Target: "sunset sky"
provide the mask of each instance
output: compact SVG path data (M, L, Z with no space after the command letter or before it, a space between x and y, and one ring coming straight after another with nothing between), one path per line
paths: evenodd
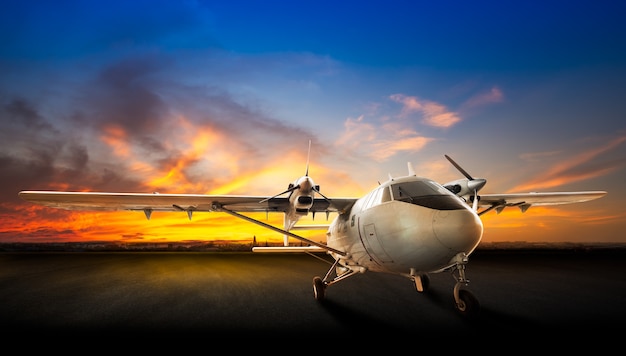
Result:
M609 192L605 197L585 203L550 207L532 207L524 214L515 207L482 215L485 228L483 242L514 241L626 242L626 80L626 1L312 1L22 1L4 0L0 17L0 242L114 241L143 242L235 240L282 241L279 233L221 213L196 213L190 222L185 213L154 213L149 221L141 212L71 212L37 206L18 199L20 190L52 190L276 195L306 171L308 141L312 142L309 173L326 196L358 197L391 176L407 175L407 161L412 163L417 174L443 183L463 177L444 157L446 153L473 176L488 179L482 193L601 190ZM301 234L323 241L323 230ZM282 215L269 215L267 222L282 225ZM314 223L326 224L325 216L316 216Z

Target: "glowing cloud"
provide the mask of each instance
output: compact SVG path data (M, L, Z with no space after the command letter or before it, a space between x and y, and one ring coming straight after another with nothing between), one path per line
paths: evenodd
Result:
M448 111L445 106L431 101L421 100L416 97L407 96L402 94L395 94L390 96L390 99L403 105L400 116L404 118L416 113L422 113L422 123L426 125L434 127L447 128L451 127L461 121L461 119L456 113Z

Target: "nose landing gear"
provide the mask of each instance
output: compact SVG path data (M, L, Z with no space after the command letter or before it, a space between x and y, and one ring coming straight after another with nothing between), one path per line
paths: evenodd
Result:
M468 257L465 253L461 253L455 257L456 263L452 270L452 274L456 281L453 292L455 301L456 310L466 317L477 315L480 309L480 305L476 297L468 290L463 288L469 284L469 280L466 278L465 271L465 267L468 262Z

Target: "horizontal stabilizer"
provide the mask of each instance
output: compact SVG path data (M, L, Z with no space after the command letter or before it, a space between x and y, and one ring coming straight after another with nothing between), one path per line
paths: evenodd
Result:
M253 247L252 250L253 252L272 253L308 253L323 252L327 252L327 250L323 248L316 246L283 246L281 247Z

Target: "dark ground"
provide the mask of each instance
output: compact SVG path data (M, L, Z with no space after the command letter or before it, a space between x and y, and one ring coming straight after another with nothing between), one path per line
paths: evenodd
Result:
M216 342L222 336L262 336L270 340L314 337L318 340L359 336L395 335L412 344L414 338L426 339L432 335L449 337L451 341L475 340L475 336L487 338L494 342L501 338L521 340L562 339L577 344L599 338L599 342L618 341L613 335L623 329L626 315L626 249L595 251L528 251L524 250L476 251L471 257L466 274L471 282L469 288L480 301L481 311L477 318L466 320L454 310L452 293L455 280L449 273L432 274L429 293L417 294L411 281L401 277L370 272L352 277L328 288L324 304L313 298L312 277L324 275L330 265L311 256L296 254L257 254L245 252L0 252L0 323L5 337L13 333L57 337L148 336L157 341L160 335L170 337L212 336Z

